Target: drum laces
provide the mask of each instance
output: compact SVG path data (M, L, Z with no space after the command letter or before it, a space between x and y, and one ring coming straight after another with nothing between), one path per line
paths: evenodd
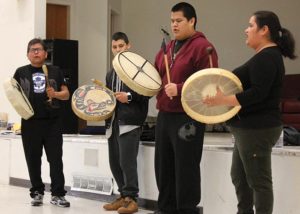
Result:
M115 87L115 92L120 92L122 88L123 83L122 82L119 78L117 74L116 76L116 72L114 70L112 80L112 84L116 84L112 87Z

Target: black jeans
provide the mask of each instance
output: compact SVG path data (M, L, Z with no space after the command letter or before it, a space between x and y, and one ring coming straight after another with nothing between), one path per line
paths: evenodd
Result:
M235 128L231 127L231 131L235 138L235 142L232 160L231 175L233 184L234 184L238 201L238 214L254 214L253 206L255 206L256 214L271 214L273 210L273 186L272 181L271 158L272 147L275 145L282 131L282 127L254 130Z
M34 192L38 192L44 195L45 186L42 180L41 175L41 160L44 148L47 156L47 160L50 166L51 190L52 195L57 196L64 196L66 192L64 188L65 181L63 172L62 151L63 142L61 130L61 123L59 119L44 119L42 120L22 120L22 138L24 151L29 173L29 175L32 187L31 186L30 193L31 197L34 197Z
M118 186L118 190L123 198L124 197L128 196L134 199L138 197L139 188L138 185L137 160L141 131L140 127L123 134L119 136L119 126L115 119L113 123L113 128L111 137L108 139L109 157L110 168Z
M157 120L156 130L155 161L155 172L157 184L159 192L158 203L158 209L166 213L195 214L199 213L197 206L200 202L201 194L200 162L202 157L203 141L205 125L193 120L184 113L173 113L159 112Z

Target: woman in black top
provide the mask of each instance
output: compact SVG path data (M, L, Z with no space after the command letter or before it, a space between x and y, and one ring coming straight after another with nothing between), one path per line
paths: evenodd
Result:
M216 96L203 99L204 104L213 106L217 105L240 106L242 107L238 115L227 122L235 139L232 161L231 173L232 181L235 187L238 201L238 214L254 214L253 205L257 214L271 214L273 210L273 193L271 163L271 154L272 148L277 141L282 131L282 127L279 108L281 91L283 79L285 72L284 64L282 56L292 59L296 58L294 53L295 47L295 42L291 33L286 29L281 27L280 22L276 14L269 11L257 11L251 16L248 27L245 31L247 36L246 43L249 47L254 49L256 53L253 57L244 64L233 71L242 83L244 91L235 95L225 96L218 87Z

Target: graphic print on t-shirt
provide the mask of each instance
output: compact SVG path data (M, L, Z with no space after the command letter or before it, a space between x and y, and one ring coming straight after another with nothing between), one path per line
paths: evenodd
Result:
M45 91L46 86L45 81L45 75L42 73L34 73L33 75L32 73L33 83L34 93L44 93Z

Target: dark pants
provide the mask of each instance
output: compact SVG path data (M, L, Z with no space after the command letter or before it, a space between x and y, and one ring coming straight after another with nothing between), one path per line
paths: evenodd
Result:
M141 128L137 128L129 132L123 134L119 137L119 126L117 122L114 122L113 125L112 136L108 139L109 157L109 161L111 170L119 189L118 190L123 198L128 196L134 199L138 197L139 188L138 185L137 160L138 151L141 132Z
M59 119L48 119L46 120L22 120L22 138L24 151L29 173L31 183L32 187L30 190L31 197L34 197L34 192L38 191L39 193L44 194L45 186L42 181L41 174L41 159L43 152L44 147L46 154L50 167L51 189L52 195L57 196L64 196L66 192L64 189L65 180L64 179L62 157L62 148L63 142L61 130L61 123Z
M273 210L273 186L272 181L271 158L272 147L275 145L282 131L282 127L278 127L274 128L254 130L231 128L231 131L235 138L235 142L232 160L231 175L233 184L234 184L238 201L238 214L254 214L253 206L255 206L256 214L271 214Z
M193 120L184 113L167 113L159 112L157 120L156 130L155 161L155 171L157 184L159 192L158 203L159 210L169 213L191 214L198 213L197 205L199 204L201 196L200 162L202 157L203 141L205 127L204 125Z

